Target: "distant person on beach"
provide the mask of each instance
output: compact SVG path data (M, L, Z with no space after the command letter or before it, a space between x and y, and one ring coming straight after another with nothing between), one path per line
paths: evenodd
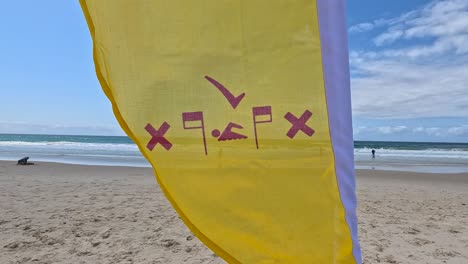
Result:
M376 152L373 148L371 152L372 152L372 158L374 159L375 158L375 154Z
M17 165L34 165L34 163L28 162L29 157L25 157L23 158L19 160L18 159Z

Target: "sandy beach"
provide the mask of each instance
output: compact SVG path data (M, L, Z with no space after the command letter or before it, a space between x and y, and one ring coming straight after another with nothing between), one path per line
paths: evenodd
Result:
M0 263L225 263L204 246L185 226L160 191L149 168L137 168L69 165L43 162L33 166L17 166L12 161L0 161ZM359 207L359 231L364 263L457 263L461 264L468 263L468 174L431 174L358 170L357 176Z

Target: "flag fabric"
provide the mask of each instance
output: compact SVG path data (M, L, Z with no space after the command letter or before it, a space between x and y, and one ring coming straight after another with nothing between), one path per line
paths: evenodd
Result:
M155 176L165 195L193 233L217 254L230 263L361 263L357 227L346 22L344 0L204 0L196 1L170 0L80 0L93 40L95 65L98 78L120 124L154 168Z

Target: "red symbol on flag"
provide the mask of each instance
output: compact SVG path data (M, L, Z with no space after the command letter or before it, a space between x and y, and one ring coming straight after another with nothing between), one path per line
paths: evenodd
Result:
M233 108L234 109L237 107L244 97L245 95L245 93L243 93L236 97L224 86L220 83L212 78L208 76L205 76L205 78L219 90L228 101Z
M291 113L289 112L285 115L285 119L287 119L292 125L291 129L287 132L287 136L291 138L292 140L298 132L298 131L302 131L303 132L310 137L316 132L310 127L305 123L311 118L312 114L313 113L308 110L306 110L299 119Z
M203 140L204 144L205 155L207 155L207 147L206 140L204 123L203 112L199 111L197 112L186 112L182 113L183 125L184 129L202 129ZM199 126L190 126L192 127L186 126L186 122L190 122L191 121L201 121L201 125Z
M220 136L219 135L219 130L214 130L212 133L212 135L216 137L219 136L218 141L234 140L241 139L245 139L248 137L246 136L232 131L233 128L242 129L244 128L240 125L230 122Z
M159 128L157 131L152 125L148 123L145 127L145 129L152 137L152 139L148 142L147 147L151 152L159 142L166 150L170 150L172 147L172 143L169 142L164 136L164 135L168 130L171 126L166 122L164 122Z
M270 106L262 106L260 107L253 107L252 110L253 114L253 118L255 137L256 145L257 149L259 148L258 144L257 129L257 124L265 123L269 123L272 122L272 107ZM263 116L268 115L269 117L269 120L257 121L257 116Z

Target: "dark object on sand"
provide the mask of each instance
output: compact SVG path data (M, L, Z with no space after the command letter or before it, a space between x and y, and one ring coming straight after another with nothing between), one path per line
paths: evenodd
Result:
M32 163L28 162L29 157L25 157L19 160L18 161L17 165L34 165L34 163Z

